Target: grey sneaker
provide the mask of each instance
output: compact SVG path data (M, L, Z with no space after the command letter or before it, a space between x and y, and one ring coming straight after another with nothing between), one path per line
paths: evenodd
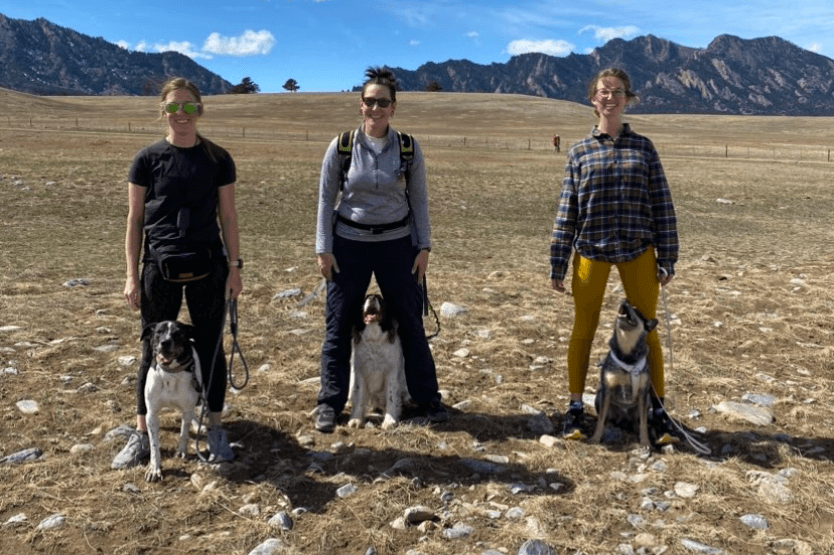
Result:
M214 463L228 462L234 459L235 455L229 443L225 430L219 426L208 428L207 441L210 454L208 461Z
M143 433L136 431L129 436L127 443L116 456L111 465L111 469L119 469L128 468L139 465L144 460L150 458L150 452L149 437L147 432Z

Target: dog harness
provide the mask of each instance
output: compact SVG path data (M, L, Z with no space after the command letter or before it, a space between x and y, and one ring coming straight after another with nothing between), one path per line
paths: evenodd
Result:
M632 384L632 395L631 402L635 402L639 393L639 379L641 374L647 372L647 357L643 357L633 364L628 364L622 361L611 351L608 355L608 359L612 361L619 368L630 375Z

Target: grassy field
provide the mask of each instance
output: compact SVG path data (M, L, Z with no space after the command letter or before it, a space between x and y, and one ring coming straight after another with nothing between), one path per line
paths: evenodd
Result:
M682 251L676 278L667 289L671 326L660 324L667 353L667 396L671 413L690 429L702 427L713 456L697 456L687 448L641 455L632 436L600 446L558 440L546 447L530 429L522 404L542 410L558 430L567 401L566 347L572 323L572 303L549 288L548 245L567 148L595 124L590 107L514 95L401 93L394 126L415 135L427 154L434 238L428 285L433 306L449 302L467 307L465 317L441 321L441 334L431 342L446 403L456 407L448 425L338 430L332 435L317 434L307 413L314 407L323 324L323 297L302 307L275 294L296 287L306 296L320 283L313 253L318 172L327 140L359 123L356 94L298 94L206 97L202 132L230 150L238 165L237 198L245 266L240 309L240 343L252 374L244 390L229 394L225 421L239 457L220 468L174 458L176 417L163 415L163 482L146 485L143 468L111 472L109 464L123 442L104 440L109 429L135 421L135 365L122 366L120 357L139 355L139 318L123 302L127 169L136 151L165 133L153 98L39 98L0 90L0 414L0 457L34 446L44 451L38 462L0 466L0 524L23 512L28 522L0 529L0 553L246 554L267 538L278 537L290 554L402 553L515 554L524 540L539 537L562 553L616 553L623 543L649 553L687 553L680 540L690 539L733 554L830 553L834 537L834 370L831 321L834 238L831 230L834 128L831 119L692 116L630 116L628 122L657 143L677 207ZM740 401L747 392L773 395L775 422L765 427L728 419L710 408L723 401ZM753 478L791 468L790 501L774 505L763 498ZM613 271L592 359L602 358L621 290ZM434 527L396 530L389 524L414 505L426 505L439 515ZM506 456L499 474L473 474L466 460ZM289 532L267 525L272 514L304 508ZM462 521L475 530L465 539L447 540L442 531ZM738 518L748 513L764 515L770 526L762 532L748 528ZM665 495L679 481L699 486L693 499ZM37 524L54 513L66 516L64 527L40 531ZM407 470L386 480L380 474L403 458L411 462ZM641 504L646 496L670 502L665 512L646 510ZM21 399L38 401L38 414L23 414L16 405ZM562 136L563 152L555 155L549 142L553 132ZM335 491L351 482L359 491L343 499ZM524 509L520 520L502 516L510 506ZM86 287L64 287L72 279L87 280ZM509 488L519 483L532 486L520 494ZM628 515L642 515L643 524L629 523ZM587 392L597 385L592 369Z

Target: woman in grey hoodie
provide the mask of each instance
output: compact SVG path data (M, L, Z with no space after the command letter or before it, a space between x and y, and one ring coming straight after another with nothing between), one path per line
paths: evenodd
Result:
M431 238L424 159L415 140L410 165L404 164L398 133L388 124L396 109L396 79L388 69L370 68L366 73L359 106L363 122L353 134L349 169L344 176L338 138L331 142L324 156L320 178L316 239L316 251L319 268L327 281L326 328L321 357L321 388L317 398L316 429L326 433L333 432L337 417L347 402L349 383L352 329L373 274L389 307L398 321L405 362L406 379L410 395L432 422L444 422L450 417L440 401L435 366L422 323L423 296L420 284L428 266Z

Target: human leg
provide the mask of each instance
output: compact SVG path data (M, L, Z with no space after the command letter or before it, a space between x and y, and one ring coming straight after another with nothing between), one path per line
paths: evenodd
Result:
M563 423L563 437L570 439L581 439L583 436L580 429L584 413L582 399L593 340L598 323L603 298L611 266L609 263L593 261L575 254L573 260L572 289L574 304L574 324L568 349L568 365L570 404Z
M162 321L176 319L182 300L182 285L168 283L162 278L157 266L151 260L143 263L140 296L140 320L142 331L148 325ZM115 469L126 468L137 465L150 456L150 448L146 421L147 409L144 392L148 372L153 361L153 354L150 337L144 337L142 341L142 355L137 373L136 388L137 408L136 433L130 435L126 444L113 460L111 467Z
M334 255L339 265L340 271L333 274L333 280L327 283L327 296L325 310L325 336L321 353L321 386L316 400L320 417L325 407L329 407L325 414L326 418L321 418L323 426L317 426L322 431L332 431L336 415L343 409L347 401L349 383L352 330L354 320L359 312L371 278L371 267L368 261L369 253L369 243L347 240L337 236L334 240Z
M234 454L222 425L221 420L227 385L227 368L222 340L225 323L226 309L226 285L228 274L228 264L224 259L220 259L209 275L200 280L188 283L185 289L185 296L192 324L195 328L195 346L200 362L205 401L209 419L206 440L209 450L209 462L226 462L234 459Z
M427 340L422 318L423 302L422 288L411 271L417 252L412 246L410 237L375 244L378 253L375 257L374 274L383 296L399 324L399 334L402 342L407 386L412 399L426 410L431 420L440 421L448 420L448 415L442 407L436 373L436 367Z

